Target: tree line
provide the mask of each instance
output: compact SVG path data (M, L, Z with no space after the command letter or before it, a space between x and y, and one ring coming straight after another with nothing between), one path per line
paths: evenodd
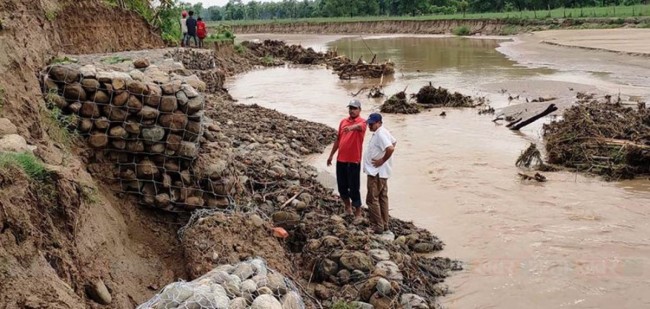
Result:
M331 17L380 16L400 16L441 15L461 13L506 12L542 10L550 10L563 7L568 8L648 4L650 0L301 0L285 0L278 2L270 2L252 1L245 3L241 0L230 0L226 5L204 8L201 2L193 5L186 3L180 3L183 7L193 10L206 20L220 21L225 20L257 20Z

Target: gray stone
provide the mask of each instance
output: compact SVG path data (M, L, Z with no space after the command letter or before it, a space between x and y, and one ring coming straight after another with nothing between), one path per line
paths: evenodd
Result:
M142 136L145 141L152 142L156 142L160 141L164 138L165 132L164 128L163 128L159 126L156 126L148 128L143 128L142 131Z
M394 262L390 261L382 261L377 263L375 267L374 274L384 277L390 280L401 281L403 280L403 276L399 268Z
M163 72L162 70L155 66L150 66L144 71L145 75L145 80L153 82L159 84L167 83L169 81L169 77L167 73Z
M284 278L283 276L277 273L271 273L267 275L268 280L267 285L267 287L271 289L275 295L283 295L288 292L287 291L287 287L285 283Z
M351 274L349 270L345 269L338 271L337 275L339 282L340 286L349 282L351 278Z
M38 147L34 146L28 145L26 141L22 136L15 134L9 134L0 138L0 152L32 152Z
M368 303L358 301L354 301L350 303L350 304L354 306L358 309L374 309L374 306Z
M97 75L97 70L95 66L93 65L85 65L80 68L80 73L83 78L95 78Z
M5 118L0 118L0 136L12 134L16 134L17 132L17 128L9 119Z
M250 217L250 220L254 226L259 227L263 226L264 225L264 221L259 215L255 214Z
M242 297L238 297L231 300L228 306L228 309L246 309L248 308L248 304L246 299Z
M225 281L222 285L225 290L227 294L230 298L238 297L242 295L240 286L237 281L233 280ZM241 281L238 282L241 283Z
M381 249L373 249L368 252L373 260L378 261L385 261L390 260L390 254L388 251Z
M249 279L244 281L243 281L241 285L241 292L247 292L252 293L256 291L257 289L257 285L254 280Z
M281 163L277 163L273 165L272 165L270 169L276 173L279 177L284 177L286 174L286 168Z
M253 267L254 272L255 270L255 275L261 275L266 276L268 272L266 268L266 263L261 259L253 259L249 262Z
M181 87L181 89L187 97L188 98L194 98L200 95L199 94L199 93L195 88L188 84L183 84Z
M341 265L346 268L350 270L358 270L366 272L372 270L373 266L372 260L365 254L361 252L357 251L353 251L351 252L346 252L341 256L340 261Z
M252 266L248 263L240 263L240 264L236 266L235 271L234 269L233 274L240 278L241 280L245 280L250 278L254 274L254 270Z
M183 108L182 109L186 114L191 115L199 111L203 108L204 101L204 97L201 95L198 96L190 99L186 105L181 107Z
M105 305L111 304L112 299L111 295L104 283L102 279L98 279L91 284L88 288L88 293L91 298L96 302Z
M390 296L392 293L392 288L390 282L384 278L380 278L377 282L376 288L379 293L384 296Z
M401 298L400 299L400 304L405 308L415 308L428 309L429 307L424 299L418 295L414 294L402 294Z
M138 116L143 118L144 119L155 119L159 116L160 112L156 109L149 106L144 106L137 114Z
M259 296L260 295L265 295L263 294L269 295L273 295L273 291L269 288L265 286L264 287L258 288L257 292Z
M64 97L69 100L85 101L87 99L87 95L81 84L77 82L76 82L72 84L68 84L64 86Z
M211 282L213 282L217 284L221 284L229 280L230 280L230 275L225 271L217 269L213 269L213 270L202 276L201 278L207 278L211 280Z
M130 70L129 74L132 79L139 81L145 81L145 74L141 71L136 69L131 71Z
M227 169L227 163L225 160L219 159L215 159L212 164L208 165L206 169L205 170L205 175L214 180L220 179L221 177L225 176L225 173Z
M182 141L178 153L179 155L184 157L193 158L197 156L198 152L197 145L193 143L184 141Z
M264 294L266 295L261 295L256 298L253 302L251 306L251 309L282 309L282 305L280 303L276 298L271 295L270 295Z
M282 309L303 309L304 307L304 303L303 303L302 299L298 293L294 291L291 291L282 297Z
M186 105L188 103L189 99L186 94L182 91L180 91L176 93L176 96L178 104L182 106Z
M395 236L391 231L387 231L377 236L381 241L389 243L395 240Z
M168 95L175 95L181 88L181 81L179 80L175 80L168 83L162 85L161 89L162 87L163 94Z
M206 91L207 87L206 88L206 83L201 80L195 75L189 75L191 76L184 77L182 78L184 82L190 85L197 90L201 92L202 92Z

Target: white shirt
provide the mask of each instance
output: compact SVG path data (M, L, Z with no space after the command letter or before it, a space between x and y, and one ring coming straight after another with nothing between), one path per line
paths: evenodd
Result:
M368 146L364 155L363 166L364 173L365 173L371 176L375 176L379 175L380 178L389 178L392 170L392 156L379 167L375 167L371 164L373 159L380 159L384 157L387 148L397 142L388 130L381 126L373 134L369 142Z
M186 23L186 18L182 18L181 21L181 28L182 34L184 34L188 32L188 29Z

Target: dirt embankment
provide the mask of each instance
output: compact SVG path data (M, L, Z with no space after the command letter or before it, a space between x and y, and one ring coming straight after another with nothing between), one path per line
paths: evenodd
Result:
M147 286L159 286L176 278L185 276L181 250L175 233L177 229L176 218L139 208L118 199L95 184L72 147L66 147L54 136L58 131L50 125L36 73L59 52L97 52L159 46L163 43L158 36L153 36L142 19L133 14L106 7L102 1L63 1L7 0L0 3L0 116L4 125L36 147L35 153L46 165L48 174L38 181L33 181L19 169L4 167L0 183L0 303L11 308L86 308L96 306L88 296L94 292L109 290L112 296L111 308L127 308L146 299L153 293Z
M449 34L459 27L467 27L470 34L491 35L510 35L523 32L553 29L600 28L604 25L611 25L611 27L633 27L649 20L632 18L623 20L619 19L564 19L530 20L512 18L514 19L482 19L460 20L433 20L371 21L345 22L308 22L274 23L247 25L233 25L233 31L237 33L297 33L320 34L340 34L344 33L357 34L361 33L370 34L389 34L402 33L425 34Z

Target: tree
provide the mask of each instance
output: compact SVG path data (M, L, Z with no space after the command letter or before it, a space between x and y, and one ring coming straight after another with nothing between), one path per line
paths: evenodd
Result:
M463 0L457 3L458 10L462 12L463 14L463 18L465 18L466 14L466 10L468 9L469 5L469 4L467 1Z

